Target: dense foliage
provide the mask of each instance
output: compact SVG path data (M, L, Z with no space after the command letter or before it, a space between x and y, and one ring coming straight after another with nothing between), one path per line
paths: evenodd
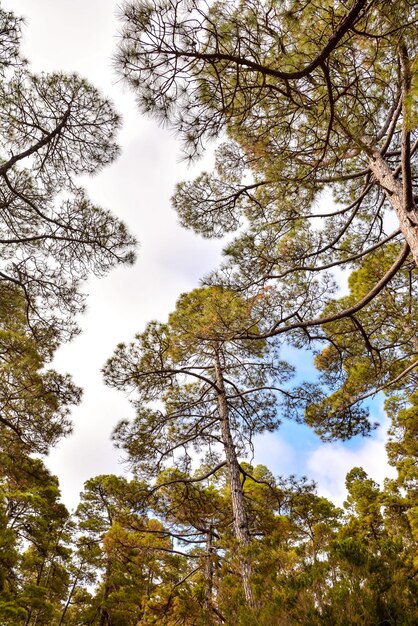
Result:
M108 475L88 480L74 521L57 501L57 481L48 475L41 462L27 460L21 468L4 462L2 473L0 592L0 620L6 624L86 624L128 626L143 624L189 625L228 624L252 625L291 624L345 625L360 624L415 625L418 606L416 492L401 475L382 489L360 468L354 468L347 476L348 497L343 510L316 494L313 486L305 481L275 479L265 467L242 464L241 473L250 537L245 553L251 561L252 608L248 607L242 584L242 562L233 527L233 506L227 473L223 467L202 480L207 468L199 468L191 475L173 468L162 471L154 484Z

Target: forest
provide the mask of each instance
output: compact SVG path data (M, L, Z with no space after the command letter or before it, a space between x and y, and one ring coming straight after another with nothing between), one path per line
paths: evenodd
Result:
M124 463L119 473L103 473L87 479L74 512L64 504L58 479L48 467L48 455L63 439L72 437L73 413L84 393L73 377L54 368L56 351L79 335L88 301L87 281L142 260L135 236L119 215L94 202L82 181L107 170L121 156L117 138L123 123L111 100L81 75L64 72L33 72L23 46L27 25L20 15L0 4L0 536L0 626L415 626L418 622L418 3L412 0L129 0L118 7L119 32L114 40L113 72L119 84L135 96L137 115L155 120L179 139L184 160L195 164L208 148L214 150L214 167L176 185L170 202L182 227L205 240L220 240L224 244L222 260L189 291L181 293L169 315L152 319L128 341L118 343L102 367L103 384L130 399L131 417L115 415L113 432L108 434ZM372 437L379 428L372 408L382 397L389 426L385 451L393 473L381 485L361 467L353 467L345 478L346 497L342 506L320 494L313 478L292 472L277 476L268 466L253 461L255 441L289 421L311 430L324 443ZM288 356L292 350L314 366L302 374Z

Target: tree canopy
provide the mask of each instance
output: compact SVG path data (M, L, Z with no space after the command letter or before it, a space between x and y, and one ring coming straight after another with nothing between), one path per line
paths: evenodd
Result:
M111 103L83 78L59 73L34 75L20 52L21 20L0 8L0 393L0 622L8 626L218 626L284 626L415 625L418 610L417 283L418 239L417 138L417 5L410 0L277 1L132 0L122 6L123 28L116 59L118 70L136 93L140 108L179 132L189 159L200 156L208 140L218 140L214 171L178 185L172 201L183 225L208 238L232 233L222 266L205 278L201 286L181 295L165 322L152 321L129 343L120 343L102 370L106 384L129 394L136 415L120 421L112 435L131 471L129 477L103 473L88 480L72 515L60 501L59 483L43 462L51 447L71 432L70 409L82 396L70 377L46 368L59 344L76 333L75 313L83 309L82 281L92 272L101 275L117 263L132 263L134 241L123 223L89 200L78 177L95 173L117 157L116 133L121 122ZM277 429L284 417L292 417L312 427L323 440L346 439L373 431L365 401L384 391L385 409L390 422L386 452L397 475L380 485L361 467L353 467L346 476L346 499L341 508L320 494L308 477L276 476L265 466L254 463L254 437ZM319 377L305 381L281 356L283 346L311 351Z
M22 453L48 453L50 447L62 437L72 432L69 416L70 407L80 401L81 390L73 384L69 376L60 374L50 369L45 371L46 357L49 353L48 337L43 334L41 342L36 341L27 322L25 301L23 296L14 285L5 283L0 290L0 425L1 439L0 450L5 451L20 449Z
M121 122L111 103L85 80L74 74L32 74L19 49L22 21L0 8L0 96L0 133L2 148L0 159L0 198L2 209L0 221L0 284L15 284L25 297L28 322L35 328L52 327L58 336L69 337L76 329L74 314L83 308L84 297L79 289L82 282L91 271L101 276L117 263L132 263L134 241L122 222L90 201L78 180L80 174L93 174L114 160L118 153L115 137Z
M226 263L206 281L255 295L269 290L270 310L255 330L246 332L249 338L283 335L286 341L334 355L335 370L352 369L346 352L335 340L337 330L355 344L369 362L369 384L350 384L351 398L359 399L408 379L416 364L416 348L407 348L409 357L395 373L389 355L396 351L403 325L397 312L388 324L398 324L397 330L386 335L383 346L375 325L364 324L364 319L375 320L377 309L396 293L396 309L401 298L406 306L400 316L408 314L416 295L416 264L418 257L416 166L418 117L416 109L417 75L416 69L417 23L416 5L406 0L398 3L353 1L347 3L287 2L242 0L234 3L168 0L125 2L122 13L122 38L116 60L119 71L136 93L140 109L175 129L183 140L187 156L199 155L208 139L220 138L214 171L179 185L172 201L184 225L209 238L238 230L236 237L225 249ZM342 270L367 274L367 289L352 290L352 297L334 301ZM362 409L353 408L347 419L364 425ZM339 402L339 421L347 421L346 403ZM330 431L323 421L318 431ZM336 204L328 209L330 197Z
M130 454L135 466L151 476L165 467L167 460L178 464L181 469L190 471L193 450L204 455L210 469L206 476L216 471L221 464L226 466L231 490L234 532L239 543L246 547L251 541L240 476L238 457L251 451L254 434L275 430L279 422L276 394L286 393L279 385L286 382L292 369L278 358L264 341L254 342L234 339L234 336L254 327L257 302L246 301L236 293L214 286L194 290L181 296L166 325L151 323L143 334L131 346L120 345L113 358L108 361L104 371L106 381L119 389L136 389L137 417L132 425L122 420L114 436ZM253 600L249 579L251 569L247 558L242 558L241 567L247 601L251 604ZM152 407L155 402L163 402L163 410Z

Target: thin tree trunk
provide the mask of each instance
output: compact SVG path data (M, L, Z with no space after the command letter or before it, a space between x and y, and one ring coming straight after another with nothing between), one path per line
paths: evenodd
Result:
M110 561L108 558L105 573L104 588L102 600L103 603L106 603L110 593ZM106 626L111 624L111 620L108 612L106 607L102 606L99 613L100 617L98 626Z
M27 620L26 618L25 625L23 626L28 626L30 622L32 614L32 606L28 611Z
M41 565L39 570L38 571L36 579L36 586L39 587L41 580L43 571L45 564L46 557L44 557L44 558ZM31 607L28 612L27 618L24 626L29 626L32 616L34 612L32 607ZM39 608L36 612L36 616L39 612ZM37 616L35 619L35 624L37 620Z
M80 574L81 568L80 568L75 577L68 596L64 607L60 617L60 622L59 620L58 626L62 626L64 622L65 617L75 591L77 583L78 583Z
M247 548L250 543L250 536L248 518L246 512L244 496L241 480L239 465L233 440L230 429L229 412L219 352L215 351L214 363L216 384L218 388L218 406L221 429L221 436L225 453L226 463L229 479L231 496L233 517L233 527L235 536L242 548ZM252 571L251 563L249 559L246 555L240 555L240 566L246 600L250 607L255 607L254 599L250 582Z
M213 547L212 543L213 539L212 527L210 526L206 536L206 545L205 568L205 583L206 581L204 607L206 621L209 626L213 624L212 615L213 611L212 607L213 583Z

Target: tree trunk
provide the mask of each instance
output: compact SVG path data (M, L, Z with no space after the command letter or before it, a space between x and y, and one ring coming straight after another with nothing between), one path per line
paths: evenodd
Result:
M211 626L213 623L212 615L213 611L212 606L213 584L213 536L212 527L210 526L206 536L206 544L205 567L205 580L206 584L204 605L205 617L207 625Z
M58 626L62 626L64 622L65 617L69 607L76 588L76 587L78 583L81 570L81 568L77 572L67 598L66 602L62 611L58 625Z
M102 599L102 603L105 604L110 594L110 571L111 567L110 564L110 560L108 557L106 566L104 584L104 589ZM99 618L99 622L98 626L106 626L111 624L111 619L106 607L102 605L100 609Z
M32 615L34 614L36 615L34 624L35 623L36 625L37 617L38 613L39 615L39 610L38 608L35 612L32 607L30 607L25 624L24 626L29 626L31 621ZM46 557L45 556L40 567L37 574L36 581L36 587L39 587L41 582L42 574L44 569Z
M224 449L229 480L231 496L233 517L233 527L235 536L240 546L245 549L250 545L250 536L248 518L246 512L244 496L241 480L239 465L233 440L230 429L229 412L227 401L222 369L219 353L220 352L216 351L214 361L216 386L218 387L218 406L221 429L221 436ZM246 600L249 606L254 607L254 599L250 582L252 571L250 559L245 555L240 555L240 567Z
M415 262L418 268L418 211L408 207L406 201L402 183L396 179L393 173L384 159L378 150L374 150L372 155L369 160L369 166L376 180L384 191L399 220L400 227L405 239L408 244Z

